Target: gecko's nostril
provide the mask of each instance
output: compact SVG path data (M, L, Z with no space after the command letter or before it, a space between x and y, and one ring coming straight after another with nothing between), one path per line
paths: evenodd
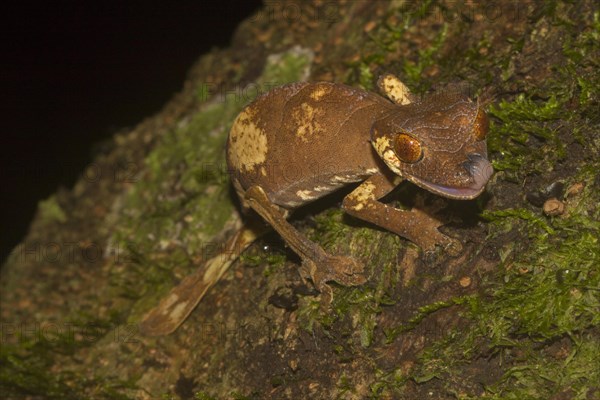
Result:
M487 159L479 154L477 153L467 154L467 160L462 163L461 164L466 171L471 175L474 175L474 169L475 169L477 165L479 165L483 163L487 163Z
M471 176L472 165L473 164L469 161L465 161L461 163L461 165Z

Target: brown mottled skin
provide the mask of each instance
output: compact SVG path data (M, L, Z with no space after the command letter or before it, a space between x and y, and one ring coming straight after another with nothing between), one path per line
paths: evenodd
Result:
M392 112L396 106L380 96L343 85L331 83L295 83L274 89L259 98L245 109L240 116L250 112L257 127L265 133L266 147L254 151L264 151L266 155L264 162L250 165L237 157L239 136L245 135L244 126L235 129L241 118L237 118L227 143L227 162L235 185L243 188L237 192L244 198L243 189L258 185L265 191L272 202L289 210L307 202L306 197L319 198L342 186L365 179L384 166L370 142L369 134L374 120ZM322 190L301 197L295 193L304 190L311 190L322 186ZM327 93L317 100L309 96L316 90L322 90ZM332 181L337 176L344 179L337 182ZM261 173L264 167L266 174Z
M456 253L461 244L438 231L439 221L419 210L400 210L378 201L405 179L438 195L456 199L472 199L480 194L492 173L486 150L487 117L479 104L457 94L437 95L418 101L409 92L405 85L392 75L383 75L377 84L390 101L376 94L339 84L325 82L289 84L275 89L261 96L243 110L234 122L227 143L227 162L232 181L244 208L254 210L277 231L302 260L302 277L311 279L317 289L322 292L326 303L331 300L331 289L326 282L335 281L344 285L356 285L364 282L363 267L351 257L330 255L287 222L287 217L291 211L349 184L361 182L344 200L342 206L345 212L409 239L428 252L440 245ZM142 331L153 336L172 332L192 310L206 291L233 261L234 257L227 257L228 261L208 262L211 272L198 272L195 277L188 277L155 309L142 322ZM257 235L248 233L242 246L235 247L242 250Z

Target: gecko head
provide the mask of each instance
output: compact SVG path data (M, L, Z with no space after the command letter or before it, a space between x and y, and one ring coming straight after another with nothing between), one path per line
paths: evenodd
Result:
M485 140L488 129L488 118L479 103L457 94L433 95L421 101L397 107L374 123L371 132L371 141L376 151L389 168L395 173L423 188L436 194L452 199L471 199L480 195L493 172L493 168L487 158L487 149Z

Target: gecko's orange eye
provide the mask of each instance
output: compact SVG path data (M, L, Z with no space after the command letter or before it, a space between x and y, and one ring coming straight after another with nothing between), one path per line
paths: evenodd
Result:
M403 162L410 163L414 163L420 160L423 156L423 151L421 145L418 140L411 136L407 134L403 133L396 134L394 145L394 151L399 159Z
M476 139L480 141L485 139L489 128L489 120L485 112L482 108L479 108L477 115L474 122L473 129L473 134Z

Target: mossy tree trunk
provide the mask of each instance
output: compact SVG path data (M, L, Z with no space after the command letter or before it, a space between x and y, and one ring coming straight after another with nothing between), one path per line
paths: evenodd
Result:
M379 398L600 398L600 361L600 218L599 205L600 13L596 2L495 2L313 1L268 2L254 17L241 24L230 48L205 54L191 70L183 90L159 113L128 132L115 136L112 147L98 157L71 191L61 191L40 204L30 231L1 270L1 386L8 399L25 395L64 398ZM442 90L458 83L486 102L492 122L488 145L496 171L485 195L471 202L446 201L405 184L389 200L403 206L422 206L448 223L442 230L465 244L457 258L441 253L426 258L409 242L342 214L336 196L298 214L292 223L330 251L355 256L368 265L369 281L361 287L335 287L331 310L320 310L317 293L304 285L297 273L298 260L273 234L252 247L205 299L176 334L153 340L137 333L139 318L170 288L216 250L236 209L224 163L223 144L236 113L258 94L276 85L299 80L328 80L373 89L379 73L396 73L416 94Z

